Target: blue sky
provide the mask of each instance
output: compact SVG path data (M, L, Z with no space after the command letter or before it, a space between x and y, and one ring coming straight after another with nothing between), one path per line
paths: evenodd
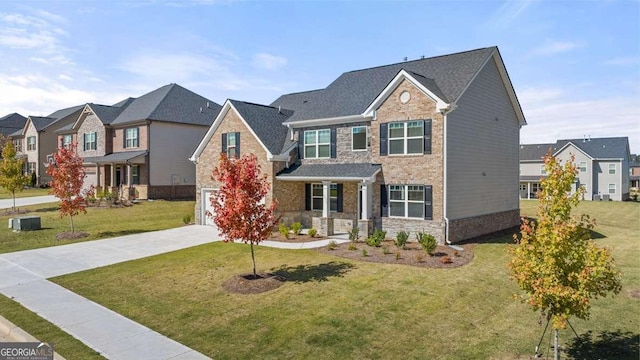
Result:
M640 152L640 1L634 1L351 1L142 1L0 1L0 116L14 112L26 115L45 115L61 108L88 102L111 104L130 96L136 97L168 83L177 83L220 104L228 98L268 104L281 94L323 88L343 72L415 59L498 45L528 122L521 132L521 143L551 142L561 138L629 136L632 152Z

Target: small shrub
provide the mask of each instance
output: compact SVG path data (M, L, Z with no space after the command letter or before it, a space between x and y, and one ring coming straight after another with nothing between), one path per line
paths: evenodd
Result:
M434 236L430 234L426 233L419 232L417 233L416 234L416 239L420 244L425 251L429 254L432 255L435 250L437 246L437 242Z
M401 256L401 254L398 250L395 254L395 259L396 261L400 260Z
M279 226L278 230L281 235L286 239L289 239L289 229L284 223L280 223Z
M338 247L338 243L334 240L331 240L328 245L329 250L334 250Z
M416 256L417 261L421 263L423 263L425 260L425 255L421 253Z
M360 239L359 228L357 227L353 227L349 233L349 240L352 242L356 242Z
M382 250L384 255L390 254L391 253L388 247L386 246L382 246Z
M364 247L362 250L362 255L363 257L367 257L368 255L368 253L366 249Z
M407 243L409 237L409 233L408 233L404 231L401 231L396 234L396 236L395 245L399 248L404 249Z
M449 264L453 263L453 261L450 256L447 255L447 256L442 257L440 260L441 263L444 264Z
M366 241L367 245L374 247L380 247L386 236L386 231L378 230L380 229L375 229L373 234L372 235L368 237Z
M300 222L296 222L291 225L291 230L295 236L298 236L300 233L302 228L302 224Z
M348 250L350 250L354 251L358 249L356 245L354 243L350 243L348 247Z
M310 228L307 233L309 237L315 237L316 233L317 235L317 230L313 228Z
M192 218L191 214L185 214L182 219L183 223L186 225L190 224L192 220Z

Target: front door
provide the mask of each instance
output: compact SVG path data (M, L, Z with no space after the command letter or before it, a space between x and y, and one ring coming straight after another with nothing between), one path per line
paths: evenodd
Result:
M121 185L121 179L122 171L121 167L117 166L115 170L115 186L118 187Z

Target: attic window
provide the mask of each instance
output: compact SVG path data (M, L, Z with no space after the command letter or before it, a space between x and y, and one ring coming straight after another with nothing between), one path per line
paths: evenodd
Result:
M405 104L409 102L411 98L411 94L407 91L403 91L400 95L399 98L401 103Z

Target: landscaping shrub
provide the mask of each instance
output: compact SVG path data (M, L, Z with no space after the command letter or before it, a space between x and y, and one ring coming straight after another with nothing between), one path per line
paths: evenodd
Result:
M442 257L440 260L441 263L444 264L448 264L453 263L453 261L450 256L447 255L447 256Z
M417 234L416 232L416 237L417 241L421 244L422 247L428 254L432 255L435 250L437 246L437 242L434 236L430 234L426 233L418 232Z
M362 250L362 255L363 257L367 257L368 255L368 253L366 249L364 247Z
M396 236L395 245L399 248L404 249L407 243L409 237L409 233L408 233L404 231L399 231Z
M317 234L317 230L313 228L310 228L307 233L308 235L309 236L313 238Z
M290 229L283 223L280 223L279 226L278 230L281 235L286 239L289 239L289 233Z
M390 254L390 251L388 247L387 246L383 246L382 249L384 255Z
M192 220L192 218L191 214L185 214L182 219L183 223L186 225L190 224Z
M349 240L352 242L356 242L358 241L360 237L359 232L360 231L358 227L353 227L349 233Z
M348 250L353 250L351 251L357 250L357 246L353 243L350 243L348 247Z
M294 235L297 236L300 234L302 228L302 224L300 222L296 222L291 225L291 229Z
M375 229L373 234L372 235L368 237L366 241L367 245L374 247L380 247L386 236L386 231L378 230L380 229Z
M338 244L335 240L331 240L328 245L329 250L333 250L337 248L338 246Z

